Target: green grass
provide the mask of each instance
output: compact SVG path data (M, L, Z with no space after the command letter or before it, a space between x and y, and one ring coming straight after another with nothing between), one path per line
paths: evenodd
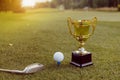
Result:
M47 9L40 9L42 10L37 10L29 11L26 13L15 14L10 12L6 13L0 13L0 68L17 69L23 69L25 66L36 62L41 63L45 65L45 69L41 71L34 74L26 75L20 75L1 72L0 73L0 80L119 80L120 78L120 24L120 13L118 12L103 12L89 11L91 12L83 11L62 11ZM98 19L98 22L95 33L87 42L85 46L85 47L88 51L92 52L92 58L94 65L87 67L81 68L75 67L69 64L71 60L71 53L72 51L77 49L78 45L78 42L69 34L66 20L68 16L70 16L74 19L90 19L94 17L95 15ZM60 51L64 53L65 58L60 67L57 67L55 62L53 59L53 55L55 51ZM9 44L13 44L13 46L9 46Z

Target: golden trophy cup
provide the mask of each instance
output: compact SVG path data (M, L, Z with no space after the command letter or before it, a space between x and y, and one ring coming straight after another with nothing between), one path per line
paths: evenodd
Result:
M91 56L92 56L91 53L91 52L86 51L84 47L82 46L84 46L86 41L87 41L88 37L89 39L91 35L93 35L94 32L96 27L97 19L95 16L92 20L72 20L69 16L67 20L68 24L68 28L70 33L79 43L79 49L75 51L72 52L72 59L70 63L76 66L80 67L89 66L87 65L92 65L93 64Z

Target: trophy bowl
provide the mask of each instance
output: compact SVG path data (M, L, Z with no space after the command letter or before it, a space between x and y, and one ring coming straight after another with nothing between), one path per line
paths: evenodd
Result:
M91 52L86 51L84 47L85 43L88 39L89 37L90 39L91 34L92 36L94 32L96 27L97 19L95 16L92 20L72 20L69 16L67 20L68 26L68 28L70 33L79 43L79 49L78 50L72 51L72 57L71 64L75 65L76 66L82 67L87 66L93 64L92 61L91 56Z

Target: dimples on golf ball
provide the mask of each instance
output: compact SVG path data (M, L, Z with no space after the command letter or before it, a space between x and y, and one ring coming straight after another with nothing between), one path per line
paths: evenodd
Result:
M61 52L55 52L54 56L53 57L55 61L59 62L63 61L64 57L63 53Z

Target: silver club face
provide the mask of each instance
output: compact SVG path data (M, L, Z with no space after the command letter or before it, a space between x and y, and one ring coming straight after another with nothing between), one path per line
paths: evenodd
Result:
M43 69L44 65L38 63L34 63L34 64L29 65L22 71L25 73L34 73L38 71Z

